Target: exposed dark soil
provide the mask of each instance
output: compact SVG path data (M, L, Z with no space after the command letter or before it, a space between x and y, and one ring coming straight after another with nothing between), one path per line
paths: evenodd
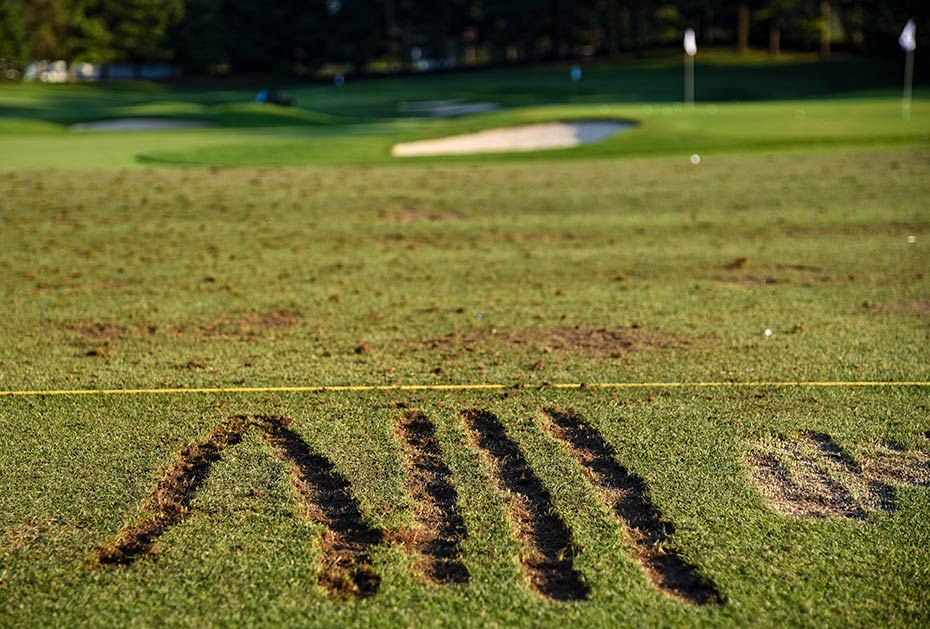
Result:
M627 537L634 547L636 556L653 582L660 590L693 604L721 604L723 600L716 587L693 566L681 558L672 538L673 526L663 519L660 511L652 504L646 484L642 478L630 472L616 461L616 451L580 417L568 411L549 409L544 412L549 421L544 424L549 433L564 444L568 450L581 464L586 476L600 491L605 503L614 513L624 528Z
M463 235L453 235L438 233L397 233L377 236L372 239L375 243L391 248L417 249L423 247L459 250L485 246L489 243L509 243L515 245L555 245L567 243L575 244L595 242L600 236L589 234L563 232L559 233L547 232L518 232L493 230L473 232ZM440 221L453 219L439 217Z
M206 440L201 443L189 446L182 451L178 461L163 475L152 496L143 506L145 517L140 521L127 525L114 541L99 548L97 552L98 561L105 565L129 564L142 555L150 552L155 541L170 527L178 523L187 516L190 502L205 481L212 466L220 457L220 450L240 442L247 425L245 418L232 418L212 431Z
M439 338L429 340L421 345L431 350L444 351L453 356L486 352L495 346L511 350L521 350L537 354L559 353L588 355L594 357L619 357L629 352L670 349L689 345L689 341L676 335L659 330L651 330L638 325L625 328L547 328L516 330L503 330L462 333L451 333Z
M930 454L917 450L907 450L897 443L885 443L878 449L877 457L863 463L863 474L869 478L892 484L918 486L930 486Z
M788 284L808 286L817 284L852 281L856 279L854 275L831 272L821 268L812 266L793 264L759 267L750 267L748 260L744 258L739 258L724 267L730 272L725 275L719 275L714 278L721 282L760 286L780 284Z
M102 322L95 323L76 323L65 325L67 329L90 341L99 342L107 342L124 338L132 332L127 327L117 324Z
M403 223L430 222L441 222L458 220L462 218L462 214L455 212L439 210L419 210L408 207L384 209L379 211L379 216L382 220Z
M15 550L28 547L36 543L44 536L54 529L59 528L60 524L57 518L50 518L43 520L36 520L24 522L19 526L4 532L0 537L0 549L7 551Z
M272 311L249 313L223 317L219 319L194 326L192 330L187 326L179 326L174 330L179 333L194 331L207 338L220 338L242 340L257 337L267 332L287 329L298 325L301 320L300 314L294 311L286 310L270 310Z
M582 600L588 598L590 591L574 567L574 550L569 529L555 510L551 496L541 481L533 472L516 443L507 436L504 427L494 415L482 409L472 409L463 412L473 443L486 453L499 487L510 494L509 509L517 537L524 543L528 551L521 557L530 586L545 597L557 600Z
M859 465L841 449L831 437L822 433L804 432L791 439L780 437L761 443L754 444L746 454L751 474L763 495L773 507L790 515L814 518L832 516L856 519L864 518L867 511L892 511L896 509L894 489L877 476L867 476Z
M383 532L365 523L358 503L352 493L350 484L323 455L313 452L297 433L289 428L290 420L278 417L258 417L254 419L264 428L265 438L285 463L293 466L296 490L310 518L327 526L328 530L322 541L324 556L320 579L321 586L339 595L368 596L375 594L380 586L380 577L371 567L370 548L383 540Z
M441 452L434 427L427 417L419 411L408 411L402 417L397 428L398 437L406 456L407 472L407 488L414 501L415 507L414 518L418 526L416 530L398 535L399 540L418 554L421 558L419 565L426 577L436 583L463 583L469 580L468 570L461 560L460 542L467 534L464 522L457 509L457 493L451 482L451 472L441 457Z

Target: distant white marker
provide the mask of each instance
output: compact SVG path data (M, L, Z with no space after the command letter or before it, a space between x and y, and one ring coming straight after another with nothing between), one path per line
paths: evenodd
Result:
M698 165L701 163L701 159L700 155L695 153L690 156L689 160L692 165Z
M767 338L768 337L772 336L773 332L772 330L767 328L768 329L765 329L764 334Z
M916 242L916 237L912 235L908 235L906 239L907 243L912 244Z

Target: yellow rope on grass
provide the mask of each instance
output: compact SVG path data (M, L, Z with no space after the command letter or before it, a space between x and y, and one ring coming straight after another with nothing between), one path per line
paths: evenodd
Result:
M499 390L516 388L587 389L685 388L837 388L898 387L930 387L930 381L747 381L739 382L713 381L709 382L632 382L610 383L556 383L520 384L481 383L471 384L426 384L299 386L214 387L170 388L17 390L0 391L0 397L81 396L204 394L297 393L407 391L464 391Z

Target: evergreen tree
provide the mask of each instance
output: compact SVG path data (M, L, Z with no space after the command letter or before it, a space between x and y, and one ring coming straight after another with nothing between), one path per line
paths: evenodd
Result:
M134 62L142 62L170 58L173 52L164 46L166 32L173 23L182 17L184 7L183 0L86 0L83 7L85 16L90 20L98 20L110 35L109 42L119 59Z
M677 43L684 28L695 28L706 45L763 43L767 34L770 51L776 55L783 46L827 52L831 41L862 49L895 51L897 35L907 18L915 18L922 46L930 33L930 2L923 0L703 0L443 0L279 0L263 3L247 0L0 0L0 54L18 58L145 62L172 59L196 72L227 63L233 72L311 74L325 63L347 63L364 72L373 61L384 61L389 66L409 68L413 49L419 48L424 59L446 59L454 55L460 63L526 61L574 58L582 54L614 57L624 52ZM842 27L828 32L827 14Z
M205 72L213 66L227 65L230 60L226 45L226 26L222 0L186 0L183 11L183 19L177 21L169 31L166 43L175 53L174 58L188 68L198 72Z
M46 59L51 60L71 58L69 35L70 16L69 3L65 0L27 0L21 5L25 9L23 16L26 23L28 56L35 59Z
M27 48L26 27L23 9L20 0L0 0L0 59L18 65L25 61ZM0 80L4 79L0 75Z

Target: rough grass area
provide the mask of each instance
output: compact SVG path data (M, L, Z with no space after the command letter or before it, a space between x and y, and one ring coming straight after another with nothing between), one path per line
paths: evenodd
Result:
M0 332L0 383L7 389L498 382L513 383L702 380L917 380L930 378L926 303L930 294L930 223L922 200L930 197L926 151L706 159L698 168L676 159L476 167L275 169L9 172L0 180L0 287L6 300ZM451 217L445 220L396 221L398 207L411 214Z

